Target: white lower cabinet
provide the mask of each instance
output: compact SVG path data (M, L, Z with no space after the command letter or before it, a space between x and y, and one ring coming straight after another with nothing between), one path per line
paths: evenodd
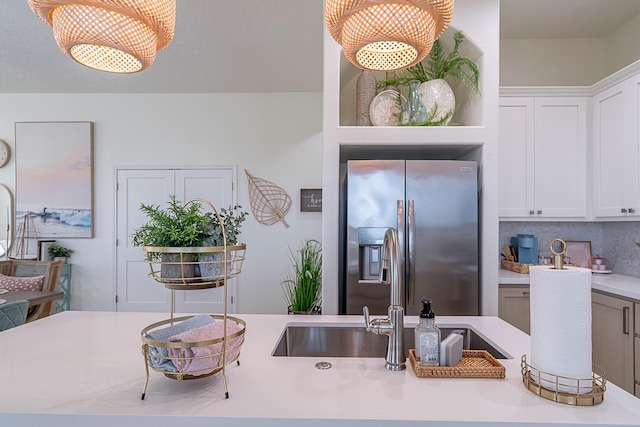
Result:
M529 286L525 285L501 285L499 288L499 317L524 332L530 335L530 301Z
M538 219L561 218L586 218L587 146L586 130L587 124L587 100L583 97L504 97L500 99L499 136L499 214L501 219L517 218Z
M592 291L592 346L593 362L604 369L607 380L633 394L635 393L634 354L634 303L628 300Z

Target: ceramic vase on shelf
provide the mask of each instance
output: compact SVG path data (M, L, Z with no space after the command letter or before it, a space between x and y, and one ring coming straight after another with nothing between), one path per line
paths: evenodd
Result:
M419 85L418 90L421 100L428 114L431 115L435 107L436 114L432 117L431 121L437 122L447 116L442 125L447 125L451 120L455 106L455 97L453 91L447 82L443 79L435 79L424 82Z
M420 80L412 80L409 84L409 93L406 101L403 107L402 111L400 125L418 125L424 123L427 119L427 111L425 107L422 103L418 92L418 88L420 84Z
M363 70L357 80L356 85L356 126L372 126L372 122L370 116L370 106L377 93L377 81L373 72L367 70Z

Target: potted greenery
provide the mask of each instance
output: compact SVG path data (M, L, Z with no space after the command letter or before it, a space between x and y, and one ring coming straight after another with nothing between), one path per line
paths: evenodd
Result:
M288 312L291 314L321 314L322 291L322 250L320 241L311 239L307 239L298 250L294 252L290 248L290 253L293 266L293 271L281 282L285 299L288 305Z
M222 208L219 213L219 218L215 213L211 212L204 213L208 222L205 231L205 237L203 241L203 246L224 246L226 236L226 247L232 247L238 244L238 238L242 224L246 219L248 212L242 210L241 205L236 205L228 209ZM198 272L201 277L216 277L221 275L221 265L224 256L224 252L215 252L211 253L206 253L198 258L202 262L198 264Z
M448 125L455 110L455 98L453 92L445 80L446 77L459 81L472 89L475 93L479 93L479 72L475 63L471 60L462 56L459 50L465 39L462 31L458 31L453 34L454 45L450 53L446 55L440 39L436 40L426 60L426 66L421 62L393 76L380 81L379 86L383 87L388 85L407 86L413 81L417 80L421 83L417 89L421 100L427 111L427 120L419 125L435 126Z
M55 261L62 260L65 264L68 259L74 251L71 249L63 246L57 243L52 243L48 248L48 253L51 258Z
M140 210L147 215L149 221L134 231L133 238L133 245L140 247L151 247L176 248L176 250L165 253L147 251L147 261L161 261L160 277L167 278L193 277L195 268L195 253L181 253L178 248L195 247L203 246L209 219L201 210L201 203L195 202L184 206L177 200L175 195L171 195L166 209L162 209L158 206L141 203Z

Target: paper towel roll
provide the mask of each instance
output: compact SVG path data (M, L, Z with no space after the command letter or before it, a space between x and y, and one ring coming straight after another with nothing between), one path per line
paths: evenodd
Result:
M585 268L569 267L559 270L546 266L530 266L531 349L531 366L538 370L562 377L581 379L592 379L591 300L591 271ZM572 381L561 378L557 388L561 391L573 393L582 393L591 392L592 381ZM553 390L556 389L555 378L541 374L540 385ZM532 376L536 376L538 372L532 372Z

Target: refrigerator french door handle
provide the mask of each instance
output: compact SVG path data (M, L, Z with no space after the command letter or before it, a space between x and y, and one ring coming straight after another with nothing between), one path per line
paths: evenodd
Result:
M410 307L414 306L415 298L415 266L414 262L415 244L415 227L414 204L414 200L408 200L408 240L406 260L408 267L408 292L407 303Z

